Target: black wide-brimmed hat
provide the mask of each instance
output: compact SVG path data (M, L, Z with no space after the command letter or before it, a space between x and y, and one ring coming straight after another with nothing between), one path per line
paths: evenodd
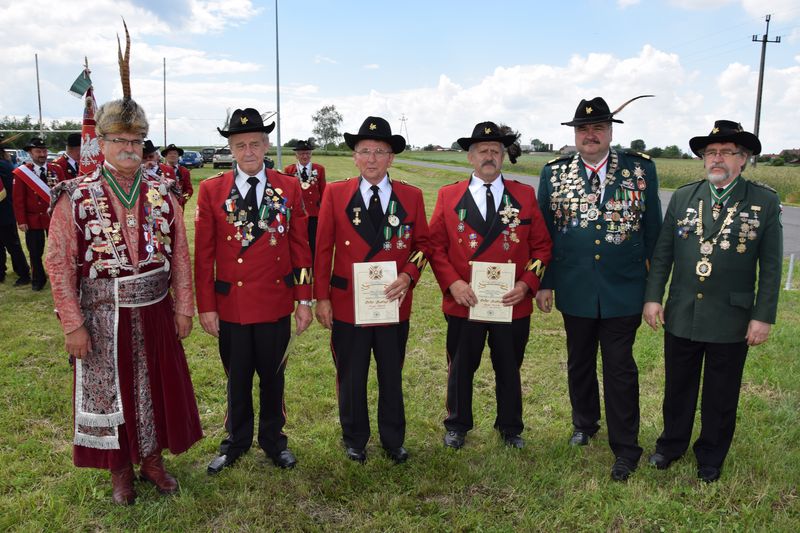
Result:
M458 138L457 142L464 150L468 150L471 145L477 142L501 142L506 148L516 141L516 136L512 134L503 134L502 129L492 122L481 122L475 126L471 137Z
M161 155L164 156L171 151L177 151L179 157L183 155L184 154L184 150L178 147L174 144L170 144L167 146L161 151Z
M612 122L623 123L623 121L614 118L615 112L611 112L609 107L605 100L601 97L596 97L589 100L582 99L575 112L573 119L568 122L562 122L562 125L571 126L576 126L595 123L606 122Z
M150 139L148 139L144 141L143 150L143 155L148 155L157 151L158 151L158 149Z
M275 121L265 126L260 113L256 110L252 108L236 109L233 113L227 125L227 130L217 128L219 132L223 137L228 138L230 135L242 133L259 132L270 133L275 126Z
M293 149L294 152L301 151L311 151L315 148L312 142L304 140L299 140Z
M67 138L67 147L81 147L81 133L70 133Z
M42 138L38 137L32 137L24 147L24 151L29 151L33 148L47 148L46 144Z
M406 141L401 135L392 135L391 128L388 122L384 118L368 116L362 124L357 134L344 133L344 138L347 146L354 150L357 143L362 140L376 140L386 142L391 146L393 153L400 153L406 148Z
M706 146L712 143L723 143L730 142L744 147L751 151L754 155L758 155L761 151L761 144L758 138L754 134L744 131L740 123L727 120L716 120L713 128L708 136L700 136L692 138L689 142L691 150L697 155L702 157L702 153Z

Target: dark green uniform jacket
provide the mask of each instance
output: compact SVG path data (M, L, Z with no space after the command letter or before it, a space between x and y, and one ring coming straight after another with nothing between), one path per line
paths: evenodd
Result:
M741 175L717 220L712 215L713 202L709 185L705 180L689 184L678 189L671 198L653 258L645 298L647 302L662 302L666 283L672 269L672 280L665 308L665 329L676 336L700 342L732 343L744 341L749 321L753 319L771 324L775 323L782 268L783 240L779 198L773 189L745 180ZM698 225L702 226L702 239L698 234ZM705 243L705 254L701 253L701 243ZM756 279L759 287L755 293ZM700 215L702 201L702 220Z
M609 156L604 195L601 201L592 194L586 171L577 154L551 161L542 169L538 194L538 201L553 242L553 256L540 287L555 290L555 305L562 313L585 318L609 318L641 314L643 304L648 261L652 254L661 226L662 217L655 164L645 154L612 150Z

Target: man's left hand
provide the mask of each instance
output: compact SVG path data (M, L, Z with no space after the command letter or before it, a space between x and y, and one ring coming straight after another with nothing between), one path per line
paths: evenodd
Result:
M189 336L191 332L193 325L192 317L187 316L176 313L175 318L176 333L179 340L181 340Z
M399 302L401 305L411 284L411 276L401 272L397 279L385 288L384 292L388 300L391 301L395 300L399 298Z
M296 334L299 335L303 333L307 329L311 323L313 319L310 305L298 304L295 311L296 330Z
M762 322L757 320L751 320L748 325L746 337L746 341L749 346L755 346L764 343L768 338L771 327L769 323Z
M525 298L529 291L529 288L526 282L520 280L516 282L514 288L502 297L502 302L504 306L513 306L521 302Z

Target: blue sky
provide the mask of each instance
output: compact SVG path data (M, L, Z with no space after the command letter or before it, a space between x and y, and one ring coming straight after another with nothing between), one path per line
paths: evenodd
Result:
M382 115L399 131L401 115L406 115L409 141L416 146L431 143L448 146L483 119L508 123L522 132L525 143L535 137L558 146L572 142L572 130L559 124L570 119L580 99L603 95L613 108L636 94L655 93L657 98L635 102L619 115L626 124L615 126L614 140L624 145L640 137L650 146L676 144L687 151L689 137L709 132L715 118L735 119L752 131L760 47L750 39L765 30L764 15L772 13L770 36L781 36L782 43L768 45L761 137L766 152L800 146L796 132L800 97L800 2L785 0L717 0L532 2L418 1L390 2L283 0L279 2L282 140L311 136L311 115L323 105L334 104L344 116L343 131L355 131L367 115ZM167 141L182 144L223 144L214 127L221 125L228 109L252 106L262 111L275 110L275 2L178 0L0 1L0 35L5 51L0 60L0 115L37 115L33 53L39 53L45 119L78 119L82 104L65 93L88 55L99 102L121 96L116 66L116 33L122 32L121 15L132 32L133 96L147 109L155 142L163 145L161 62L167 57Z

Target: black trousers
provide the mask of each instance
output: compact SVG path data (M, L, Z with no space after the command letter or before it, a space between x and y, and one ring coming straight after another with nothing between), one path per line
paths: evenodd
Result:
M370 428L367 401L367 382L371 351L375 357L379 390L378 397L378 426L381 444L386 448L397 448L403 445L406 427L402 386L402 372L409 329L409 321L403 321L396 325L360 327L344 322L333 320L331 345L336 371L338 403L344 443L348 447L362 449L366 446L370 436Z
M665 393L663 405L664 430L656 444L656 450L669 458L681 457L688 447L692 432L700 384L701 369L703 373L700 434L693 446L698 465L721 468L728 452L734 435L739 394L748 347L745 341L733 343L714 343L696 342L665 332Z
M25 233L25 239L30 258L31 273L32 285L44 285L46 282L46 276L42 259L44 253L46 230L42 229L28 229Z
M5 278L6 268L6 251L11 257L13 271L22 279L30 278L30 271L28 263L21 246L16 225L12 224L0 225L0 276Z
M311 249L312 259L312 264L315 256L316 242L316 237L318 221L318 217L314 216L315 217L309 217L307 226L308 228L308 241Z
M643 451L638 444L638 435L640 423L638 369L632 354L636 332L641 322L641 315L609 318L586 318L563 314L568 350L568 385L572 411L572 421L575 429L594 435L599 428L600 412L599 389L597 374L597 353L599 345L603 364L604 401L610 446L616 457L623 457L637 463Z
M510 324L475 322L460 317L445 315L448 326L446 344L448 362L447 405L448 414L444 422L445 428L450 431L467 432L473 428L472 400L474 375L480 364L482 353L488 337L490 356L495 375L495 387L497 411L494 427L504 434L518 435L523 431L520 369L522 364L526 345L529 337L530 317L515 319Z
M282 359L291 335L290 315L275 322L244 325L220 321L219 347L221 359L228 378L227 387L228 410L224 426L229 435L221 442L220 453L239 456L251 447L254 434L254 415L252 399L252 391L254 372L259 375L259 396L260 402L258 436L259 445L270 456L275 456L287 447L287 437L282 431L286 418L283 398L285 363Z

